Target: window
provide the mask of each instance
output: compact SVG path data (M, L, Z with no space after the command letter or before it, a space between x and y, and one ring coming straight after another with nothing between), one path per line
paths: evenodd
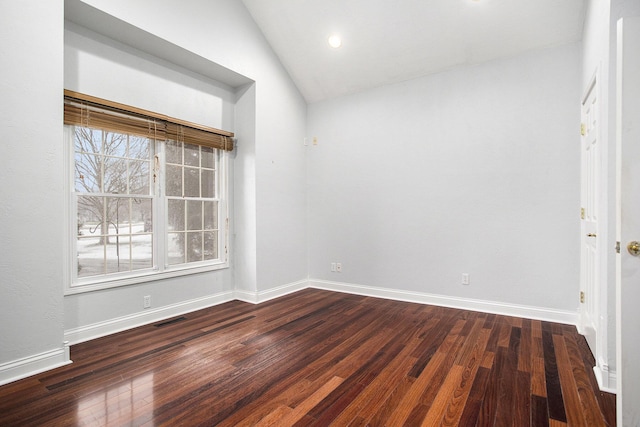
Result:
M232 149L231 133L181 123L156 114L71 92L65 91L65 131L70 149L71 194L70 210L72 221L70 293L140 282L154 278L211 270L228 266L226 178L227 151Z
M171 265L210 260L218 258L218 219L219 201L216 197L216 175L218 160L218 152L210 148L170 141L166 146L166 191L168 222L168 264Z
M154 264L153 254L154 190L150 173L154 149L152 141L146 138L76 126L73 134L74 152L74 188L77 217L76 266L78 279L152 268Z

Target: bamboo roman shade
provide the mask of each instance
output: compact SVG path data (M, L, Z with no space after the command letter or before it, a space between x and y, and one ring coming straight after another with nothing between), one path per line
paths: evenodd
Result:
M64 90L64 124L75 125L131 134L158 139L170 139L190 144L200 145L228 151L233 150L233 133L200 125L160 114L118 103L71 91Z

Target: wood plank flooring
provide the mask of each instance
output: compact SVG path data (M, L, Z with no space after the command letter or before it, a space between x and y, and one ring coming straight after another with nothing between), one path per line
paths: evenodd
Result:
M593 360L583 337L571 326L532 320L308 289L258 305L235 301L74 346L70 349L74 364L0 387L0 426L9 426L345 426L615 426L615 397L599 391L592 370Z

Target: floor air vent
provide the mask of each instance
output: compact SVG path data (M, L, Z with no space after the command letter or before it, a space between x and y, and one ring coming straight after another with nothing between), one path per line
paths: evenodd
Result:
M176 318L159 323L154 325L156 327L161 327L176 323L187 319L183 316L180 317Z

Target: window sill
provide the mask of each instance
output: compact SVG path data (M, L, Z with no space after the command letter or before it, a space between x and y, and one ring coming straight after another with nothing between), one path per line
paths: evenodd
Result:
M120 276L107 279L102 278L94 281L85 281L66 286L64 295L71 295L138 284L159 280L178 277L224 269L229 267L228 261L219 263L195 266L175 267L161 272L156 270L152 270L142 271L134 275L128 275L125 277Z

